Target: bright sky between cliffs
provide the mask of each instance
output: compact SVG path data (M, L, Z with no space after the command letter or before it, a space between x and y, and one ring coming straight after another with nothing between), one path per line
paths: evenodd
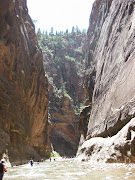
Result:
M38 21L35 23L36 29L40 28L42 32L43 30L46 31L46 29L49 33L52 26L54 30L55 31L53 32L58 31L58 32L63 31L65 32L67 28L70 32L73 26L76 27L77 25L80 30L86 29L87 30L89 23L89 19L92 6L94 0L27 0L28 10L29 8L29 13L32 19Z

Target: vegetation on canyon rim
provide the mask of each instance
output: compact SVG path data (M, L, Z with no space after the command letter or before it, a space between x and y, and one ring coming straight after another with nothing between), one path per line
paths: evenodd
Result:
M84 73L86 49L86 30L80 31L78 27L72 27L72 31L70 33L68 29L64 32L57 32L57 30L55 34L52 27L50 33L42 31L38 28L37 35L38 41L44 55L45 54L49 59L49 61L53 61L53 64L59 69L65 62L69 62L71 65L75 64L76 68L76 72L80 77ZM66 84L65 78L61 76L61 87L57 87L57 83L55 82L54 81L54 77L49 74L51 73L46 72L46 75L48 78L49 83L53 86L53 90L55 95L59 97L59 98L64 97L68 98L73 105L74 106L75 114L79 114L81 109L83 108L83 104L81 103L75 103L75 101L72 97L71 92L68 92L65 84Z
M61 63L66 59L70 61L73 61L77 63L84 63L85 61L85 54L82 49L81 46L82 39L85 40L86 38L86 31L84 30L81 32L77 26L75 30L74 26L72 29L72 32L69 32L67 28L66 32L56 32L56 34L53 33L53 28L51 28L51 31L48 35L47 31L42 33L40 29L38 29L37 34L38 39L40 47L41 47L43 52L46 53L50 58L50 56L54 58L54 61L58 66L60 61ZM63 50L64 54L61 54Z

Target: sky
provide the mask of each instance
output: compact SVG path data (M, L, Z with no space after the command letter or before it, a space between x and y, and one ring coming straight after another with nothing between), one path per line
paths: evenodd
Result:
M50 32L51 27L53 27L54 31L59 31L57 32L63 31L65 32L67 28L70 32L73 26L76 27L77 25L80 30L86 29L87 30L88 29L89 21L90 14L92 6L94 0L27 0L28 10L29 10L29 14L33 20L37 20L36 24L35 22L36 30L40 27L41 31L45 31Z

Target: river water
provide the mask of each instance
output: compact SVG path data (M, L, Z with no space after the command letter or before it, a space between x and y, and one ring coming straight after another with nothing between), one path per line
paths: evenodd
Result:
M4 180L121 180L126 179L131 180L135 179L135 164L118 164L120 163L114 164L99 163L91 162L82 162L78 161L75 159L68 159L56 158L56 160L54 163L53 158L51 162L48 160L44 162L40 162L39 164L35 163L32 167L28 164L18 166L9 168L7 168L8 170L9 171L4 174Z

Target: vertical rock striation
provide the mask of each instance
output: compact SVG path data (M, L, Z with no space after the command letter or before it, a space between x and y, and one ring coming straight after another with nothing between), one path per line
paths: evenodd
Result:
M38 46L37 40L35 32L34 26L31 19L28 14L28 10L26 4L26 0L0 0L0 68L0 154L4 153L7 148L11 163L16 164L23 162L29 159L30 157L37 158L39 157L32 147L41 151L50 151L51 147L49 138L50 130L50 126L48 120L48 83L47 79L44 74L44 70L42 62L42 54Z
M135 54L135 0L129 0L125 1L121 0L95 0L92 11L90 19L90 23L88 31L87 52L87 56L86 67L88 67L86 71L86 93L88 101L91 105L91 109L89 112L89 116L88 129L86 139L90 139L92 137L99 136L106 137L110 136L111 137L115 135L134 117L135 113L135 85L134 81L135 71L135 60L134 62Z

